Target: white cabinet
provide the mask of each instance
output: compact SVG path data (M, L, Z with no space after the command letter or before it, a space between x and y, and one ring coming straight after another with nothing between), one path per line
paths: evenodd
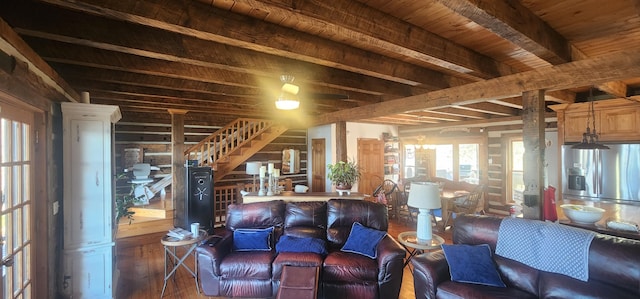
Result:
M62 291L69 298L113 298L115 289L113 280L115 235L114 210L114 187L113 124L121 118L120 110L117 106L77 103L62 103L63 127L63 157L64 187L63 206L64 222L63 235L64 267L62 281Z
M63 283L64 293L70 298L115 298L115 285L118 281L114 279L114 245L90 247L80 249L65 250L64 254L65 262L63 271L65 279Z

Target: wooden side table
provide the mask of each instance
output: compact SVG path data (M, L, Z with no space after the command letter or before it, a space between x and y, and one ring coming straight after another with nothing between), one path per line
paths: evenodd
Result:
M405 268L409 264L411 259L415 256L422 253L426 250L427 251L439 249L441 248L441 245L445 243L445 240L441 237L435 234L432 234L432 238L430 242L426 243L427 244L418 243L416 231L406 231L408 232L403 232L398 235L398 240L404 247L409 253L409 257L406 260L404 264Z
M162 289L161 298L165 295L164 294L168 280L173 276L180 266L184 267L194 278L198 295L200 292L198 282L198 273L197 268L198 264L197 257L195 253L195 249L203 239L207 236L207 232L204 230L200 230L198 236L182 240L179 240L173 237L165 236L161 239L161 242L164 247L164 284ZM184 262L190 255L194 255L194 269L189 268ZM178 256L176 250L179 246L186 250L182 256ZM168 273L168 262L172 265L172 269Z

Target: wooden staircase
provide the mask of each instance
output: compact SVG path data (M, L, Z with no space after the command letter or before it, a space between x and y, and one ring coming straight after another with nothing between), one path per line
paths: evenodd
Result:
M286 131L287 127L269 120L247 119L238 119L210 135L197 144L183 152L188 160L197 160L199 166L210 165L214 170L214 181L220 180ZM118 225L117 239L167 231L173 227L174 210L172 204L171 196L167 194L166 199L152 201L149 205L133 207L131 210L135 212L131 225L127 219L121 219ZM171 174L162 180L171 180Z
M197 160L199 166L209 165L215 170L214 175L214 181L221 179L232 171L261 149L270 143L287 130L287 127L270 120L252 119L241 118L236 120L207 137L197 144L191 147L184 152L188 160Z

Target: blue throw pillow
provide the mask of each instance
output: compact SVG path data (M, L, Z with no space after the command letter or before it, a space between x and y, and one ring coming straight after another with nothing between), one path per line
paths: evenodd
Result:
M373 259L377 258L377 246L378 244L386 234L386 232L366 227L357 222L354 222L348 238L341 250L341 251L354 253L363 255Z
M449 265L450 273L452 281L478 284L499 287L505 287L504 283L501 279L491 255L491 250L488 244L474 245L449 245L443 244L442 247L445 257Z
M311 252L323 255L327 255L326 242L321 239L309 237L304 238L285 235L283 235L276 244L276 252Z
M269 251L272 249L271 244L271 236L274 228L272 227L262 229L236 229L233 233L233 249L236 251Z

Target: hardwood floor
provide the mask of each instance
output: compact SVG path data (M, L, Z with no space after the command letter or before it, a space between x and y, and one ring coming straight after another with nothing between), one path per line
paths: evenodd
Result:
M164 269L164 247L159 243L164 233L155 233L142 236L121 239L117 240L117 267L120 272L116 295L116 298L123 299L131 298L140 299L151 298L155 299L160 298L163 285ZM193 277L184 268L180 268L175 274L175 279L168 280L164 298L215 298L217 297L208 297L197 293ZM401 299L415 298L411 271L407 266L404 270L402 286L400 294ZM391 219L388 232L391 236L397 237L402 231L415 230L415 224L407 224ZM445 238L448 244L451 240L451 233L449 229L445 233L433 232ZM191 256L184 262L193 270L194 260ZM179 249L177 254L181 255L185 252Z

